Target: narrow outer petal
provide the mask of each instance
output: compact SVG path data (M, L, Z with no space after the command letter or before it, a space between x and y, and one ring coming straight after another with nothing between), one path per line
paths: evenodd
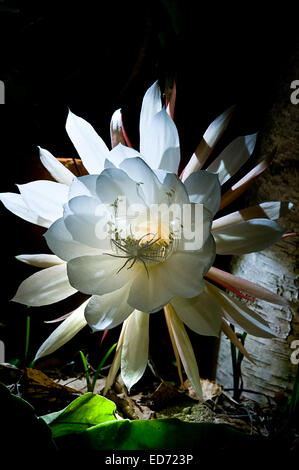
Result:
M43 270L36 273L24 280L19 287L16 294L12 300L19 303L32 306L37 306L48 305L64 299L77 292L69 283L66 270L66 264L61 264Z
M169 323L172 329L178 351L185 370L188 377L194 390L199 396L202 400L202 392L199 373L197 364L192 345L186 331L183 323L180 319L171 305L167 305L165 308L165 314L167 315Z
M183 172L182 177L182 181L185 181L192 173L197 171L201 169L206 161L225 130L230 120L234 107L232 106L216 118L209 126L205 132L201 141L197 147L195 151Z
M40 159L44 166L57 182L70 186L74 177L73 173L69 170L61 163L48 151L39 147Z
M287 306L289 302L285 298L276 294L261 286L239 277L226 272L212 266L206 275L206 277L220 284L225 284L229 285L234 288L242 291L261 299L271 303Z
M228 338L240 351L244 356L254 364L256 364L248 353L241 341L240 341L235 333L226 321L223 318L222 328L223 332Z
M55 255L45 254L37 254L33 255L24 254L16 256L16 259L24 263L37 267L42 268L46 268L51 267L57 265L63 264L64 262L63 260L59 258Z
M90 174L98 174L103 170L105 159L110 157L108 148L104 142L94 129L88 122L69 111L66 124L66 129L69 136L79 155L80 156L85 167Z
M147 130L154 115L161 111L162 107L161 98L161 94L158 82L157 80L146 92L143 99L140 116L140 150L143 154L144 146L144 141Z
M63 205L67 202L69 187L66 185L50 181L41 180L21 185L18 185L22 197L29 208L34 212L45 219L50 220L53 222L63 216Z
M143 143L143 147L141 153L144 158L151 168L156 169L162 169L172 173L177 173L180 160L180 148L178 132L176 127L173 121L167 113L165 109L163 109L154 116L146 132Z
M236 224L247 220L259 218L267 218L271 220L275 220L285 215L292 209L293 205L292 203L274 201L272 202L265 202L258 205L243 209L229 214L213 221L212 229L214 233L218 230L220 230L230 225Z
M20 194L11 193L7 192L7 193L0 193L0 199L6 208L14 214L26 221L47 228L51 225L52 221L50 219L42 217L30 209L25 202Z
M34 360L36 360L47 355L51 354L69 341L82 329L86 326L86 321L84 315L84 310L87 303L88 302L84 302L81 306L74 311L58 326L41 346L37 352Z
M111 118L110 125L110 129L111 147L113 148L117 146L120 143L125 146L125 140L123 134L122 128L122 124L121 109L117 109L113 114Z
M121 355L124 336L127 326L129 319L127 319L123 324L121 332L119 338L114 358L108 374L104 390L103 391L103 395L105 396L111 387L114 382L116 376L120 367L121 361Z
M221 255L236 254L240 254L263 250L276 243L281 237L284 232L284 229L274 221L266 219L254 219L226 227L217 231L214 235L216 246L216 253Z
M257 134L251 134L253 135L241 136L237 138L227 146L215 160L208 166L207 170L211 172L218 173L219 179L221 185L225 183L232 176L244 165L249 158L253 151L256 143Z
M121 375L124 382L129 391L134 384L142 377L146 368L148 360L149 338L149 314L148 314L135 310L129 317L122 348L121 361Z
M248 308L245 304L230 296L223 291L219 289L208 282L206 284L208 292L218 301L226 316L231 322L238 325L248 333L258 337L271 338L275 337L267 322L258 314L254 311Z
M222 195L219 211L225 207L231 203L235 200L248 189L255 179L260 175L266 170L273 159L275 152L271 152L268 156L259 163L250 171L242 178L230 188L227 192Z

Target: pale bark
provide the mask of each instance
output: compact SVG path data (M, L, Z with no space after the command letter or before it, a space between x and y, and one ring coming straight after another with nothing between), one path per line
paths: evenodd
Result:
M245 344L246 348L257 364L250 363L247 359L243 359L242 370L244 382L244 388L265 393L269 396L273 396L278 392L283 392L289 395L295 378L296 366L292 364L290 358L293 351L289 346L294 339L299 339L299 322L296 279L297 244L299 236L281 239L279 243L269 249L262 252L245 255L238 257L233 257L231 265L231 272L261 285L287 298L290 302L290 308L281 307L262 301L248 302L249 306L264 316L268 321L271 327L278 336L274 340L258 338L248 335ZM281 79L273 105L268 114L265 126L261 133L261 141L259 146L258 153L263 155L277 147L277 154L269 169L259 178L247 193L245 202L247 206L266 201L280 200L294 202L294 207L289 214L278 221L289 232L299 233L298 220L299 205L298 200L299 179L296 169L299 154L298 137L299 106L291 103L290 96L292 91L290 87L292 81L299 79L298 54L290 61L289 68ZM227 387L232 387L232 372L229 342L222 337L219 354L217 372L217 382ZM259 399L257 395L249 395L254 399Z

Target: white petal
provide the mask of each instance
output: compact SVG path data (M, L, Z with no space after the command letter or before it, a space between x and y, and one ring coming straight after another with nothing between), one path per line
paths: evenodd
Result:
M124 266L126 259L113 257L106 254L98 256L84 256L72 259L68 262L67 269L69 280L72 286L83 293L95 295L102 295L116 290L122 287L128 282L136 276L140 269L135 265L130 269Z
M56 181L65 185L70 186L74 177L73 173L69 170L61 163L48 151L39 147L40 159L45 168L46 168Z
M122 161L128 158L140 157L140 154L135 150L120 143L116 146L110 151L108 159L111 162L117 167L122 163Z
M7 192L8 193L0 193L0 199L1 201L7 209L22 219L37 225L48 228L51 225L52 221L44 218L32 211L25 202L20 194L11 193Z
M205 273L210 267L214 259L214 255L215 251L214 244L209 241L201 252L190 253L186 252L175 252L164 262L148 268L148 272L142 267L138 275L133 282L130 291L128 302L131 306L137 309L148 313L157 311L167 304L173 296L178 295L185 297L193 297L201 293L204 287L203 281L203 277Z
M66 264L60 264L43 270L36 273L24 280L19 287L16 294L12 300L19 303L32 306L37 306L48 305L64 299L77 292L71 285L68 280L66 268Z
M128 319L124 321L119 338L116 349L115 355L107 377L105 387L103 391L103 395L104 397L113 384L121 363L121 354L124 337L128 321Z
M44 236L48 245L52 252L56 254L60 258L66 261L80 256L87 255L96 255L100 254L100 250L75 241L70 233L67 229L65 225L64 220L62 218L54 222L45 234Z
M231 187L228 191L222 195L220 209L222 209L231 203L243 194L246 189L248 189L254 180L266 170L269 166L274 156L275 150L267 155L265 159L264 159L259 163L243 177L233 185Z
M84 315L84 311L87 301L71 313L52 333L40 347L37 352L34 360L36 360L47 355L51 354L72 339L80 330L86 326L86 321Z
M188 204L190 201L188 196L187 189L185 186L176 174L172 173L166 173L162 181L163 181L163 185L166 185L172 193L172 195L170 201L171 204ZM162 170L157 170L160 171L164 171Z
M153 266L149 271L149 277L148 277L144 267L133 282L129 294L128 303L134 308L148 313L158 311L167 304L174 294L171 290L167 279L164 275L164 271L158 266Z
M87 246L101 250L105 249L106 251L111 249L110 238L108 232L109 228L106 208L101 205L97 199L85 196L79 196L70 200L68 205L65 205L64 212L64 220L65 226L71 235L72 239Z
M227 322L227 321L223 319L222 328L223 332L228 338L232 343L235 347L236 346L243 355L254 364L256 364L255 363L248 353L241 341L238 338L236 334Z
M117 168L110 160L106 159L105 160L104 165L104 169Z
M275 220L283 216L293 207L293 203L279 202L265 202L258 205L243 209L232 213L215 220L212 225L212 229L214 233L230 225L236 224L244 221L256 218L267 218L273 220Z
M238 325L248 333L258 337L270 338L275 336L268 324L258 313L248 308L245 304L230 296L223 291L214 286L208 282L206 282L207 291L217 300L229 321Z
M214 217L219 208L221 197L221 187L219 182L218 175L212 173L207 171L198 171L193 173L188 177L184 183L189 196L191 202L204 204L205 207L211 212Z
M202 398L202 392L199 373L197 364L193 349L190 340L186 331L183 323L180 319L171 304L165 308L165 312L169 321L170 326L172 330L175 340L176 345L186 373L196 393Z
M83 196L83 195L91 197L96 197L96 183L99 175L85 175L74 179L69 189L69 193L68 198L71 199L78 196Z
M227 146L215 160L208 166L207 170L218 174L220 183L222 185L242 167L246 162L248 160L254 149L257 137L257 134L251 134L253 135L241 136L237 138Z
M143 152L144 143L144 139L147 130L154 115L161 111L162 107L161 98L161 94L158 82L157 80L146 92L143 99L141 111L140 116L140 149L142 154Z
M87 305L85 311L85 317L88 324L94 331L110 329L115 327L123 322L133 312L133 308L128 305L127 301L129 290L129 285L126 284L121 288L110 293L99 296L95 295L92 296Z
M143 195L143 188L140 188L136 181L129 177L127 173L121 169L115 168L108 169L105 169L98 178L96 185L97 196L102 203L111 204L115 203L121 197L125 196L128 205L135 204L142 204L144 196Z
M234 109L234 106L232 106L226 110L213 121L209 126L205 132L203 136L203 138L207 144L210 148L214 148L215 144L217 143L219 139L222 135L226 128L231 118L232 113Z
M210 268L215 258L215 248L212 237L205 245L201 251L189 253L190 252L175 252L163 263L159 267L162 272L162 276L166 279L166 283L170 292L174 295L178 295L189 298L194 297L200 294L204 288L203 283L203 277Z
M171 302L176 312L184 323L192 330L201 335L214 336L218 337L222 326L222 318L221 309L217 303L206 290L196 297L187 299L177 296L172 299Z
M121 358L121 376L129 392L131 388L143 375L147 366L148 359L149 339L149 314L136 310L129 317L124 337Z
M268 302L284 306L288 306L288 302L286 298L276 294L260 285L256 284L227 272L214 267L211 267L206 275L208 279L210 279L218 284L228 288L231 287L240 291L244 292L253 296L264 300Z
M110 124L110 128L111 146L112 148L116 147L119 143L121 143L125 146L125 141L123 133L123 129L122 118L121 109L117 109L113 114L111 118Z
M224 255L231 254L240 254L263 250L276 243L281 237L285 230L275 222L267 219L253 219L251 220L228 226L217 231L214 235L216 246L216 253Z
M106 158L109 158L109 152L108 148L104 142L94 129L88 122L69 111L66 124L66 129L69 136L79 155L80 156L85 167L90 174L98 174L104 169L104 162Z
M187 165L183 171L182 179L183 183L192 173L197 171L201 169L206 161L225 130L230 120L234 107L232 106L214 120L209 126L205 132L202 139L196 149L190 160Z
M164 179L165 181L166 176L171 174L173 173L169 173L164 170L160 169L154 169L153 171L154 173L157 177L160 182L163 183Z
M163 169L172 173L177 173L180 160L180 147L177 129L173 121L167 113L165 109L163 109L155 115L151 121L149 126L146 131L143 141L143 145L141 151L142 155L150 167L154 169Z
M145 161L138 157L124 160L119 167L126 172L128 176L138 183L142 188L145 199L145 203L148 205L154 204L167 203L168 199L166 194L163 190L163 186L155 174L147 164Z
M182 251L196 251L201 250L210 237L211 233L212 213L201 204L190 203L189 205L184 206L183 219L182 223L183 227L181 237L178 242L177 250ZM212 243L211 239L209 243Z
M52 221L53 222L62 216L63 212L63 205L67 202L69 187L66 185L50 181L41 180L21 185L17 185L25 202L32 211L44 218Z
M18 260L25 263L36 267L45 268L51 267L57 265L62 264L65 262L63 260L54 255L46 254L40 254L32 255L22 254L22 255L15 256Z

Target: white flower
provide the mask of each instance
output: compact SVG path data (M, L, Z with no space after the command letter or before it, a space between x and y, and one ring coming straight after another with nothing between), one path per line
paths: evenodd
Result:
M208 128L179 180L177 175L180 159L179 141L177 129L166 109L162 107L160 90L157 82L145 93L140 116L140 153L131 148L121 120L120 109L114 113L111 123L111 152L89 123L70 112L67 119L66 130L90 175L76 177L46 150L40 149L41 161L57 182L37 181L19 186L20 194L8 193L1 194L1 200L8 209L24 219L47 228L46 240L54 255L20 255L20 260L45 269L32 275L21 284L13 300L29 305L45 305L60 301L78 291L91 295L90 299L69 316L52 334L38 351L37 358L52 352L66 342L88 323L95 330L106 330L124 322L119 344L106 387L112 382L120 365L125 383L129 388L142 376L147 362L149 313L165 307L165 315L175 351L179 356L195 390L200 394L200 382L195 357L183 323L199 334L218 336L222 329L239 348L246 352L224 319L237 323L247 332L259 336L273 336L265 320L242 303L211 283L207 279L244 296L240 291L283 305L287 302L275 294L245 280L211 267L216 254L236 254L262 250L279 240L284 231L275 221L287 207L278 202L266 203L212 220L218 210L231 202L247 188L251 181L267 167L267 161L262 162L221 197L221 185L229 180L249 158L254 149L256 134L235 139L211 164L205 171L201 169L227 126L232 112L231 108L218 117ZM187 248L175 215L169 216L168 207L173 204L191 209L190 227L202 232L201 242L191 250ZM136 217L120 214L120 207L123 200L130 206L143 207ZM149 216L150 208L156 204L166 207L161 217ZM195 210L203 204L203 215L200 227L195 222Z

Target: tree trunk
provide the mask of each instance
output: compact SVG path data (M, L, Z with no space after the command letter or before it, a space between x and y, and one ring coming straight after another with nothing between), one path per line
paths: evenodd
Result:
M296 372L296 367L291 361L291 355L294 350L289 347L294 339L299 339L299 320L297 298L296 275L296 245L299 236L285 238L269 249L258 253L254 253L232 258L231 267L231 272L263 286L287 298L290 302L290 307L286 308L267 303L259 300L248 303L251 308L264 316L277 335L276 339L268 339L258 338L248 335L245 342L246 348L256 363L255 365L244 358L242 365L244 388L264 393L269 396L274 396L278 392L285 392L288 396L291 392ZM257 179L246 195L246 207L265 201L273 201L277 200L294 202L294 206L290 213L278 221L289 232L299 232L298 221L298 186L299 182L296 169L299 154L298 145L299 104L292 104L290 97L292 91L291 84L294 80L299 79L298 53L293 56L285 75L280 80L274 98L274 104L270 110L266 119L259 146L258 153L263 155L277 147L277 153L269 169ZM220 346L217 371L217 382L226 387L232 387L233 382L229 341L222 337ZM259 400L259 395L247 395L251 398Z

